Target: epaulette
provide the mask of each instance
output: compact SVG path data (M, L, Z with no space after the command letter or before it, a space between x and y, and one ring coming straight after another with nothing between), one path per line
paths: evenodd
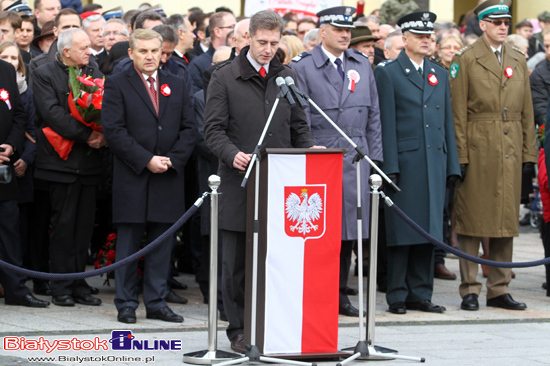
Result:
M430 63L430 65L435 66L444 70L446 70L444 66L439 63L432 60L428 60Z
M393 60L385 60L379 63L377 66L379 66L383 67L392 63L396 61L396 59L391 59Z
M363 56L368 59L368 56L362 52L356 49L351 48L351 50L358 54L362 55Z
M518 52L524 56L525 56L525 53L519 49L515 47L512 47L514 50Z
M464 47L455 53L455 55L459 55L458 56L462 55L462 53L466 51L466 50L470 48L470 46L466 46Z
M306 52L304 52L299 55L295 56L292 60L294 62L299 62L301 59L311 55L310 52L304 51Z

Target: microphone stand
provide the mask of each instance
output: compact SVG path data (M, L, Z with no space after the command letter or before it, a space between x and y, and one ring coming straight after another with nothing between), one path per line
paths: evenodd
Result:
M374 345L375 308L376 300L376 260L378 217L378 190L382 184L382 179L378 178L373 178L372 186L373 192L372 206L371 239L371 244L369 260L369 277L367 313L367 340L363 332L363 289L362 222L360 165L360 161L364 159L379 173L396 192L402 191L350 138L309 96L301 92L295 87L290 88L295 93L298 100L302 97L311 104L348 142L355 149L357 153L353 161L357 163L356 169L357 177L357 213L358 241L357 239L358 251L358 288L359 306L358 310L360 315L359 326L359 340L354 348L343 350L346 351L351 350L353 354L348 358L337 364L337 366L343 366L356 359L363 360L379 360L398 359L425 362L425 358L396 355L397 351L390 349ZM375 174L370 177L376 177Z
M253 235L252 276L251 316L250 336L251 344L246 346L246 352L244 356L240 358L218 363L219 366L238 364L246 362L251 363L261 362L278 363L283 362L288 365L307 366L314 366L317 364L290 360L287 359L283 360L276 358L261 356L258 348L255 344L256 340L256 324L258 273L258 262L259 212L259 192L260 170L259 163L255 172L255 190ZM277 96L263 131L254 151L246 174L241 185L242 189L245 187L252 168L255 162L260 159L260 149L281 97L285 97L288 92L281 91Z

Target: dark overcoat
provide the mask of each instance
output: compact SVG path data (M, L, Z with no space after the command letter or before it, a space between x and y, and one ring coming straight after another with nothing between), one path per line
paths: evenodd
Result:
M177 221L184 212L184 167L195 145L197 134L193 106L183 78L158 70L158 83L159 113L157 114L144 83L134 67L130 67L125 70L106 79L102 116L104 133L113 155L113 223L143 223L147 222L170 223ZM174 166L166 172L157 174L151 173L146 166L155 154L169 157ZM166 84L170 90L169 94L160 92Z
M244 232L246 227L246 190L240 187L245 175L233 167L233 160L238 152L252 153L260 137L280 89L276 86L275 78L291 76L294 80L296 76L288 66L284 66L275 57L271 62L265 79L260 76L245 57L250 48L245 47L234 60L221 66L213 74L209 85L205 111L205 143L219 160L218 174L221 178L219 224L221 229ZM309 148L315 144L308 127L304 111L297 106L291 108L286 98L281 98L261 148Z
M460 174L450 100L449 79L447 71L440 65L424 58L424 76L420 75L403 49L396 59L381 64L374 70L380 99L384 153L383 171L387 174L399 174L398 186L403 190L397 194L390 189L386 190L390 197L404 212L424 229L439 240L443 240L443 212L447 177ZM385 210L388 246L418 244L428 241L419 235L390 210Z
M9 95L9 104L0 100L0 144L8 144L15 148L16 151L22 151L24 140L24 127L26 118L26 114L19 93L16 80L16 72L12 65L0 59L0 91L5 90ZM12 179L11 184L1 184L0 189L0 201L12 200L17 198L17 186L16 179ZM11 166L16 160L14 155L10 164Z
M383 161L382 141L378 97L372 66L365 55L353 49L349 49L344 52L344 72L346 76L353 69L360 76L353 93L349 88L350 78L342 80L334 66L318 44L310 53L304 53L292 61L291 67L296 71L299 89L308 95L372 160ZM344 157L343 172L342 240L357 240L357 181L356 166L353 162L356 153L348 141L335 130L315 108L308 105L306 112L312 132L317 144L331 148L346 148L350 150ZM367 238L369 233L370 196L368 186L370 167L364 159L361 163L362 205L362 238Z

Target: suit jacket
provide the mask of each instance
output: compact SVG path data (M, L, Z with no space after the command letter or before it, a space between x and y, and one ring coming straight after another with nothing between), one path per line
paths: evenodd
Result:
M451 82L452 107L459 160L461 164L468 164L464 181L457 186L455 201L456 230L459 234L484 237L510 237L519 235L518 226L521 193L522 163L528 162L537 163L537 152L535 138L533 108L528 71L524 54L503 43L501 61L500 65L484 35L472 45L456 53L450 68ZM490 208L489 215L486 208Z
M113 223L143 223L147 222L170 223L177 221L184 212L184 167L195 145L197 134L193 106L183 79L162 70L158 70L158 83L159 113L157 114L143 81L134 67L130 67L106 79L102 114L104 133L114 158L113 167ZM146 166L154 155L168 156L174 166L166 172L157 174L151 173ZM161 91L166 84L170 90L168 94Z
M0 91L6 91L9 95L9 104L0 100L0 144L8 144L15 148L16 152L22 151L24 142L24 127L26 120L26 114L19 93L16 80L16 72L12 65L4 61L0 60ZM17 198L17 185L15 176L9 184L0 184L0 201L12 200ZM10 166L16 161L16 154L11 159Z
M450 100L449 79L447 71L441 65L424 58L423 77L416 69L403 49L396 59L382 63L374 70L380 98L384 155L383 171L387 174L399 174L398 184L403 191L396 193L389 189L388 194L400 208L424 229L441 241L443 237L443 213L447 178L452 175L460 175ZM389 246L426 243L426 239L420 236L390 210L386 210L387 241Z
M344 52L344 70L345 76L354 69L360 76L353 93L349 88L350 81L347 77L343 81L336 69L323 51L320 44L309 53L304 53L292 62L291 66L296 72L299 89L310 97L372 160L383 161L382 142L378 96L371 64L366 56L357 50L349 49ZM358 239L357 228L357 190L356 167L353 161L356 154L351 146L325 119L317 110L308 105L305 110L312 132L317 144L332 148L345 148L352 149L344 156L343 187L342 240L354 240ZM366 187L362 195L362 215L364 222L368 222L370 202L367 188ZM367 187L370 167L367 162L363 160L361 170L362 186ZM362 228L362 237L367 238L369 234L369 225L365 224Z
M296 78L294 73L288 66L284 66L275 58L271 61L268 74L264 80L245 57L249 49L246 46L234 60L219 67L213 74L209 85L206 103L204 128L206 144L219 160L218 174L221 178L221 185L219 191L224 193L220 196L220 211L219 220L220 228L227 230L244 232L246 227L246 190L240 187L244 175L232 166L237 152L252 153L258 142L276 98L280 90L275 81L278 76L284 77L289 76ZM293 148L309 148L315 144L308 127L304 111L296 106L291 108L286 99L281 98L262 147Z

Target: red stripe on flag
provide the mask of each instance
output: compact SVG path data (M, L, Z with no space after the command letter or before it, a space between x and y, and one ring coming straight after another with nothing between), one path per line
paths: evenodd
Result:
M305 241L304 266L303 307L302 342L302 352L332 352L337 351L338 335L338 326L339 256L341 244L342 184L342 154L307 154L306 159L306 184L326 184L325 210L326 220L326 232L320 239L309 239Z

